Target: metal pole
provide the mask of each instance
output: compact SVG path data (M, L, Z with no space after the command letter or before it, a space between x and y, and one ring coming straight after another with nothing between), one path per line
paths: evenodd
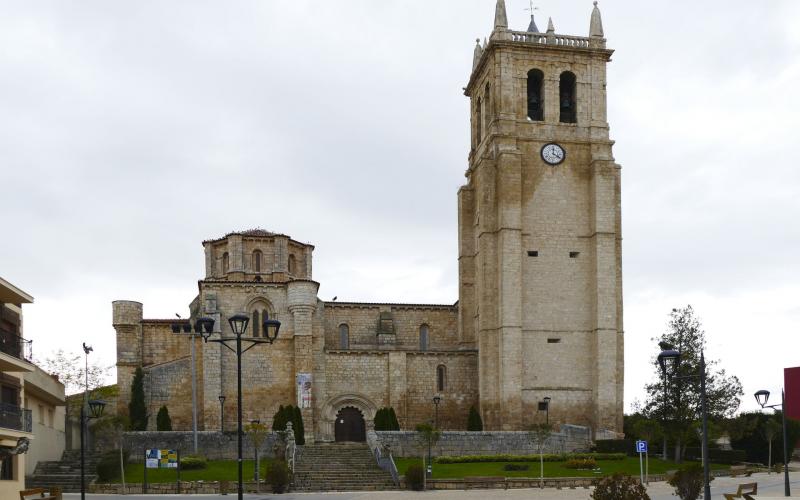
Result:
M702 440L701 445L703 458L704 480L704 500L711 500L709 477L710 472L709 467L708 442L708 423L706 401L706 367L704 358L704 354L701 350L700 367L701 397L702 425Z
M789 465L788 456L788 439L786 419L785 392L782 388L782 401L781 405L782 411L782 420L783 442L784 467L785 485L785 497L790 497Z
M546 425L549 426L549 402L547 402L546 407Z
M243 461L242 456L243 452L242 445L242 398L241 375L241 358L242 354L241 349L241 334L237 334L237 352L237 397L238 401L237 408L238 413L237 420L237 429L238 451L237 455L238 459L238 500L243 500Z
M193 435L193 451L196 455L198 451L197 417L197 403L196 380L195 346L195 336L190 333L191 351L191 363L192 385L192 413Z
M437 430L438 428L438 403L435 403L435 424L434 426Z
M84 444L85 437L84 434L84 422L85 410L82 404L80 414L80 440L81 462L81 500L85 500L85 467Z
M224 401L220 401L221 408L220 417L221 433L224 433Z

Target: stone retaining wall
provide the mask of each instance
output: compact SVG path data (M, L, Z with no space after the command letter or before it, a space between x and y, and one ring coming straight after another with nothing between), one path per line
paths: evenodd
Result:
M489 455L502 454L525 455L539 452L537 445L528 432L506 432L502 431L484 432L455 432L443 431L439 440L432 449L432 455L437 456ZM562 425L559 432L554 432L544 446L544 453L564 453L588 451L591 445L590 430L586 427L570 425ZM427 455L427 445L420 442L418 433L410 431L376 431L378 438L383 446L388 445L394 457L410 457Z
M182 456L193 454L193 433L189 431L145 432L128 432L124 433L125 448L131 451L130 461L137 463L143 462L145 449L152 448L180 450ZM202 455L211 460L230 459L237 459L237 441L235 432L220 433L222 432L198 431L198 454ZM273 457L272 447L277 440L277 435L271 432L263 442L259 450L259 456ZM243 437L243 455L245 459L254 458L254 448L249 435L245 433Z
M180 481L180 494L230 494L235 495L237 491L237 481ZM143 494L143 483L128 483L124 489L122 484L90 484L88 488L89 493L122 495L127 494ZM162 483L148 484L146 494L158 495L175 494L179 493L177 481L170 483ZM255 481L243 482L245 493L257 493ZM260 493L266 493L271 492L271 486L261 480Z

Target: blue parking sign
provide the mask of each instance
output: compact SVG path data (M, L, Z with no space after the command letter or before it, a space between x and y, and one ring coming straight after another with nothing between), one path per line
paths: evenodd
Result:
M636 442L636 452L639 453L647 453L648 451L648 445L647 441L639 440L637 441Z

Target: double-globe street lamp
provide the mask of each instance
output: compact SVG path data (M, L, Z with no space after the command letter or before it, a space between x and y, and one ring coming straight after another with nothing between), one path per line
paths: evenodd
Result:
M262 322L264 337L244 337L250 320L246 314L237 314L230 317L228 321L234 336L224 336L221 331L218 338L210 338L214 329L215 319L204 317L197 319L195 327L196 331L200 332L205 342L214 342L219 343L235 353L237 358L237 431L238 491L238 500L243 500L243 458L242 437L243 433L242 424L242 395L241 372L241 358L243 353L259 344L267 343L272 344L276 339L281 325L279 321L267 318ZM242 341L247 342L251 345L242 350ZM229 342L235 342L235 349L228 345Z
M538 410L541 411L545 411L546 415L546 425L549 426L549 406L551 399L551 397L547 396L549 397L544 397L543 400L538 403Z
M441 402L442 399L440 395L435 395L432 400L434 404L435 408L435 412L434 427L436 429L438 429L438 407Z
M754 395L758 404L763 408L771 408L777 411L777 407L781 407L782 411L783 452L784 462L784 478L785 496L790 497L790 490L788 452L788 438L786 418L785 399L785 391L781 390L781 403L779 404L767 405L770 396L770 392L766 390L759 390Z
M703 463L704 500L711 500L709 476L710 472L709 467L708 444L708 424L706 394L706 366L702 349L701 351L699 369L697 375L689 375L683 376L673 375L672 380L700 379L700 388L702 428L701 446ZM666 393L667 388L666 381L670 371L677 374L680 365L681 355L680 351L675 349L671 345L661 344L662 351L657 357L665 382L665 404L667 400Z

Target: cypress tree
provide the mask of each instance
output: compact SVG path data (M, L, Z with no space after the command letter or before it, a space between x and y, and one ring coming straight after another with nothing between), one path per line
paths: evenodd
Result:
M374 422L374 427L376 431L381 431L385 430L383 426L384 419L383 418L384 408L379 408L381 409L378 409L375 415Z
M145 431L147 428L147 411L145 403L144 386L143 379L144 375L141 367L137 367L134 376L131 387L131 400L128 406L131 430L136 431Z
M157 431L172 431L171 417L170 417L167 406L162 406L159 410L157 416Z
M272 431L283 431L285 428L285 411L283 405L280 405L279 409L278 409L273 418Z
M297 445L305 445L304 436L304 425L301 411L299 407L294 407L293 412L293 428L295 435L295 440Z
M483 429L482 420L480 415L473 405L470 409L469 413L467 431L482 431Z
M393 407L389 407L388 412L388 419L389 423L388 430L399 431L400 429L399 422L396 415L395 411Z

